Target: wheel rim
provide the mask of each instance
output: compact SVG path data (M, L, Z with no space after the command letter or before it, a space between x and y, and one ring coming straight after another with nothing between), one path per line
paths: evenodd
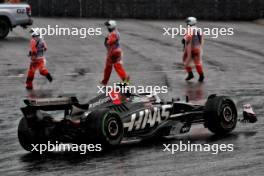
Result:
M225 108L224 106L223 112L223 116L226 122L228 122L232 121L233 117L233 113L231 107L227 106Z
M110 135L114 137L114 136L118 135L119 129L117 121L113 119L114 120L110 120L108 124L108 131Z

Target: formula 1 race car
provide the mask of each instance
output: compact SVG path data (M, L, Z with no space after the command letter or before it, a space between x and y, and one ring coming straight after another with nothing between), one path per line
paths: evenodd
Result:
M20 121L18 129L18 137L21 145L25 150L32 151L32 144L48 143L46 141L65 143L84 144L101 144L104 146L114 146L130 139L137 139L141 140L153 137L173 136L177 134L189 132L192 124L202 124L212 132L218 135L226 134L232 131L236 126L238 120L237 109L235 104L231 98L224 96L210 95L204 105L196 105L192 104L187 101L182 102L178 99L167 102L162 101L157 95L144 94L120 93L112 92L108 94L101 94L91 100L86 104L80 104L76 97L40 98L42 99L25 99L24 102L27 106L21 108L24 116ZM256 117L249 111L245 114L248 122L256 122Z

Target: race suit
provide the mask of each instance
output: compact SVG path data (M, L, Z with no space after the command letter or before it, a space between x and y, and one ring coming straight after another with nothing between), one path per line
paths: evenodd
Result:
M119 40L119 34L117 30L112 30L114 31L110 32L105 40L105 46L107 49L107 53L104 72L104 77L101 83L106 86L108 82L112 71L112 70L113 65L118 75L121 79L123 81L125 81L127 79L127 75L122 65L121 58L122 60L122 51L120 47Z
M44 51L47 51L47 46L43 39L42 39L38 37L34 37L33 39L32 37L30 44L31 52L31 62L28 71L26 83L26 87L30 89L34 88L33 87L33 82L35 74L36 71L39 70L40 74L44 76L47 76L49 73L45 65L46 65L46 60L44 56Z
M194 63L197 71L199 75L202 75L203 73L202 62L201 58L202 52L203 39L203 35L200 32L196 27L189 27L187 30L187 34L185 35L183 40L184 46L183 62L185 67L185 69L187 72L188 73L192 72L192 68L191 64Z

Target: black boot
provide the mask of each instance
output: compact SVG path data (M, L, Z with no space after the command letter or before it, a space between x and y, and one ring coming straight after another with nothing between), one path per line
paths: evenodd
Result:
M53 79L52 77L49 72L46 76L46 77L50 83L51 81L52 83Z
M202 74L204 73L200 74L198 81L199 82L203 82L204 78L204 74Z
M189 72L188 75L185 80L188 81L192 79L193 78L194 78L193 72Z

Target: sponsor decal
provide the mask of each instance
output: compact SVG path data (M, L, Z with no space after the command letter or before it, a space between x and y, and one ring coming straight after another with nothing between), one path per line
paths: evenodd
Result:
M90 108L92 108L107 102L111 100L111 98L110 97L106 97L106 98L99 99L99 100L89 105Z
M121 95L118 93L112 92L108 94L110 95L104 98L100 99L97 101L89 105L90 108L93 108L104 103L110 102L111 100L114 104L118 105L122 103L121 99L122 101L122 99Z
M27 11L25 9L17 9L17 14L23 14Z
M147 127L147 124L150 128L155 126L155 124L159 124L164 121L168 119L170 115L170 111L168 110L173 106L171 105L163 105L160 107L155 107L151 110L152 109L145 109L135 113L131 114L131 118L129 122L124 123L124 128L128 128L128 131L144 129Z

